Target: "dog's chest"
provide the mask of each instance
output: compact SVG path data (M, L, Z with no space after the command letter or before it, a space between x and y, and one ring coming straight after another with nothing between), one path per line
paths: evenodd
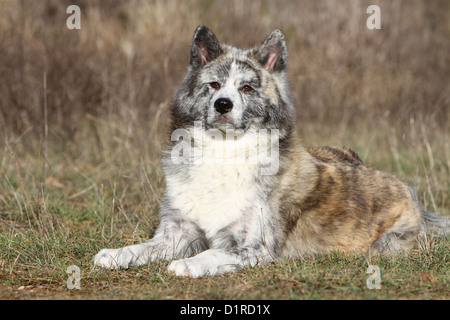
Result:
M218 159L213 159L209 149L203 149L203 155L210 158L204 160L201 164L194 164L185 166L181 174L179 173L167 176L167 190L171 206L176 209L186 218L194 222L205 231L207 237L213 237L216 232L235 221L258 202L260 187L257 182L258 165L254 164L221 163Z

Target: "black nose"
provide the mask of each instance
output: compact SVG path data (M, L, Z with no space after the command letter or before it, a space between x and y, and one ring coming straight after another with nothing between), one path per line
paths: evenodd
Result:
M215 101L214 106L215 109L218 113L223 114L228 113L233 108L233 104L232 101L227 98L220 98Z

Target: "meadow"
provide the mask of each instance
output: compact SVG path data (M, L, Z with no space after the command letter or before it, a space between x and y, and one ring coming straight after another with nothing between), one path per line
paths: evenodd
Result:
M352 147L369 166L391 173L417 190L421 206L427 210L450 216L450 21L450 3L444 0L382 1L330 0L228 1L226 6L218 1L19 0L0 0L0 227L0 299L440 299L450 299L450 239L428 236L419 240L409 253L391 256L359 253L345 255L338 252L312 258L282 260L254 268L245 268L233 274L195 279L178 278L166 273L168 262L163 261L125 270L105 270L92 267L92 257L102 248L130 245L150 238L158 223L158 210L165 184L160 163L161 152L168 126L168 110L175 90L187 68L190 41L197 24L206 24L222 41L237 46L248 47L258 44L275 28L284 30L289 52L289 79L297 114L297 127L305 145L335 145ZM368 30L366 8L374 2L381 8L381 30ZM72 3L81 7L81 30L68 30L66 8ZM368 265L377 265L381 272L381 290L367 288ZM73 264L81 269L80 290L67 288L67 270Z

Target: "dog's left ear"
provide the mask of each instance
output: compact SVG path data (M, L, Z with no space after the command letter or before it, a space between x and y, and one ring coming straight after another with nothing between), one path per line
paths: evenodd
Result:
M212 31L204 25L199 25L196 30L191 44L190 65L195 69L203 66L209 62L213 60L223 53L221 46L218 40Z
M277 29L270 34L260 46L256 48L255 54L258 60L262 65L265 69L271 72L284 72L287 68L287 58L288 56L286 43L284 35L281 30Z

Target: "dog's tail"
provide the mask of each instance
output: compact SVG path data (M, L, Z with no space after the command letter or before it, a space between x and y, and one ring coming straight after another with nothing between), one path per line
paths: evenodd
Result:
M411 188L409 188L412 199L415 201L421 213L421 219L422 225L420 235L431 234L435 236L444 237L450 234L450 217L446 217L441 215L424 210L421 208L417 197L417 193Z
M443 237L450 234L450 218L434 213L423 210L421 210L422 226L421 235L427 234L431 234Z

